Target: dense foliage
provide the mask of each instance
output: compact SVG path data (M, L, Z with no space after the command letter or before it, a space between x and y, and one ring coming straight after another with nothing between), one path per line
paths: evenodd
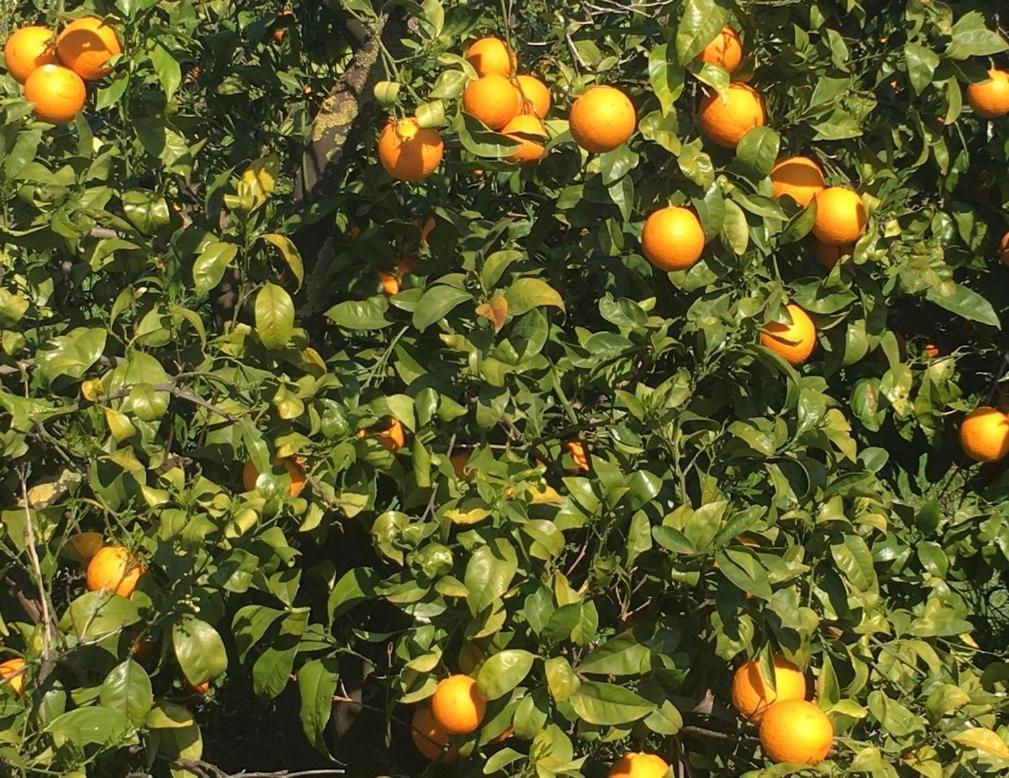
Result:
M969 465L955 439L962 413L1000 398L1009 285L997 252L1009 190L1007 120L982 121L966 105L963 88L1009 58L996 2L823 0L392 1L132 0L59 4L5 0L0 33L98 12L119 30L124 52L69 126L37 122L14 79L0 75L0 570L0 658L25 657L24 694L0 687L0 762L11 775L210 775L208 764L232 771L347 765L348 775L601 775L628 749L660 752L679 776L783 775L801 768L769 765L750 727L727 706L733 668L781 652L805 669L838 734L832 757L809 774L940 777L1003 773L1009 766L1009 600L1009 476L1004 465ZM549 154L535 167L504 162L516 146L461 112L465 42L486 34L502 36L553 92ZM814 212L772 198L768 172L787 153L814 156L832 182L857 189L870 211L869 228L851 256L825 271L810 234ZM731 153L701 139L695 109L704 92L727 87L727 73L693 59L726 22L741 30L747 59L737 73L765 95L770 120ZM430 768L411 743L411 712L447 673L472 673L490 704L481 729L455 741L464 759ZM574 97L594 82L619 86L636 104L640 131L616 151L589 156L572 142L565 116ZM387 112L439 127L447 147L439 171L417 185L392 180L374 155ZM695 207L709 243L689 272L659 273L639 253L644 217L668 202ZM812 315L820 333L817 353L798 370L758 344L759 330L793 300ZM84 588L85 560L104 542L135 549L147 570L130 598ZM350 120L325 97L360 66L370 40L376 58ZM322 172L311 176L313 143L343 121ZM417 262L393 297L379 283L404 257ZM307 484L291 489L301 472L271 464L289 456L304 464Z

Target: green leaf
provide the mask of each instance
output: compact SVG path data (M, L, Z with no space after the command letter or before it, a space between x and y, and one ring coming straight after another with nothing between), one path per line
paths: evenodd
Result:
M910 82L916 95L920 95L931 82L935 71L940 63L939 55L917 43L909 42L904 46L904 55Z
M222 242L213 242L206 246L194 262L193 271L194 286L198 297L204 297L221 282L225 270L237 256L238 246L230 243Z
M140 727L145 720L153 705L153 695L151 682L145 670L133 660L126 660L114 668L106 677L101 687L100 700L102 705L113 710L122 715L135 727Z
M175 655L187 680L195 686L214 679L223 674L228 667L228 658L221 636L214 627L202 620L192 617L185 617L172 626L172 640Z
M153 44L150 57L159 80L169 100L171 99L182 82L181 67L178 61L173 55L161 42L157 41Z
M118 595L112 595L99 591L85 593L73 601L69 608L69 618L75 634L82 640L93 639L118 632L127 626L137 623L140 619L138 608L132 601Z
M727 23L732 6L731 0L686 0L681 18L677 30L675 40L678 63L684 67L699 54L711 42Z
M614 725L625 724L641 719L655 710L655 705L627 688L608 683L583 681L571 697L569 701L576 714L586 723L598 725Z
M293 301L287 291L281 287L272 283L267 283L261 288L256 297L254 309L256 329L261 341L265 347L271 350L278 350L286 346L291 337L294 323L294 306Z
M780 135L773 129L766 127L754 127L747 132L740 141L737 147L736 152L738 159L762 175L769 175L777 159L780 146Z
M675 102L683 92L685 77L685 69L670 57L671 53L669 45L664 43L652 49L648 57L648 71L650 85L661 106L662 114L668 115L671 111Z
M123 193L121 197L124 212L128 221L141 232L147 235L152 235L169 226L171 220L167 200L156 192L144 190L132 190Z
M52 338L37 354L38 371L42 378L50 383L56 378L62 376L78 379L97 362L104 352L108 332L101 328L90 328L80 327L72 330L66 335Z
M498 538L490 543L479 546L470 557L465 570L464 583L468 592L468 602L471 612L476 615L500 598L507 590L518 569L518 560L513 546L506 539Z
M112 708L101 706L90 706L72 710L57 717L45 728L58 748L71 746L78 751L89 745L109 746L117 744L125 740L129 729L129 722L124 714Z
M1009 50L1009 43L997 32L987 28L984 15L978 11L972 11L959 17L952 28L951 41L946 50L945 54L949 59L962 60L974 56L988 56Z
M749 229L745 213L733 200L724 200L725 217L721 227L720 234L724 243L739 257L746 252L749 242Z
M498 133L488 130L483 124L473 117L464 113L460 113L460 119L452 126L466 151L478 157L493 159L504 159L519 149L521 144L516 141Z
M476 677L478 688L483 697L489 701L497 699L507 694L526 678L537 656L527 651L516 649L506 649L491 656L483 663Z
M926 299L964 318L1001 329L1000 320L993 307L984 297L963 285L948 281L937 287L930 287L926 293Z
M580 673L622 676L634 676L646 673L651 669L651 652L643 642L645 635L629 629L599 646L589 653L576 669Z
M371 330L380 329L390 326L393 322L385 317L389 307L387 298L383 295L377 295L366 300L351 300L339 303L326 311L325 316L333 323L344 328L354 330Z
M426 330L431 324L444 318L453 309L464 302L472 301L472 295L465 291L448 285L438 284L425 291L414 311L412 321L414 327L421 331Z
M518 316L538 307L549 306L564 309L564 302L560 295L547 282L537 278L524 277L515 281L504 294L508 304L508 311L511 315Z
M326 729L333 710L333 697L337 689L339 678L339 664L333 657L308 661L298 672L297 679L300 698L300 718L305 735L314 748L324 754L329 754L326 738Z

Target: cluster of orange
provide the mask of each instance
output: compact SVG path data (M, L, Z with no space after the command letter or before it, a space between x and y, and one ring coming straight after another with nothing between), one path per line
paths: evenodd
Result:
M769 175L776 198L788 197L805 209L815 201L817 209L813 232L819 243L820 257L826 267L831 268L842 254L850 253L854 243L865 233L867 218L863 202L854 191L843 187L827 187L822 169L812 158L800 156L779 159ZM706 241L702 225L694 210L681 206L668 206L653 212L646 220L642 235L642 251L655 267L667 272L689 269L702 257ZM723 95L711 93L702 100L698 114L699 123L704 137L720 147L734 150L749 130L766 125L767 113L763 98L757 90L745 83L731 82ZM799 366L810 357L816 345L816 328L809 315L795 304L788 304L789 322L771 322L764 327L760 339L762 345L776 352L793 365ZM699 56L700 61L725 69L731 76L743 60L742 44L737 33L727 25Z
M504 41L488 36L473 43L464 55L479 76L467 85L463 95L463 104L466 111L490 128L501 132L521 145L508 159L513 162L534 163L545 155L545 148L534 138L547 138L544 122L553 102L548 87L535 76L524 74L514 76L517 61L515 55ZM636 126L636 115L630 100L619 90L606 86L595 86L577 99L570 112L569 125L575 141L589 152L600 153L617 148L629 138ZM431 174L441 161L443 146L440 134L433 130L419 130L414 116L398 121L392 120L382 133L379 144L379 159L392 176L405 180L420 180Z
M66 124L72 122L85 104L87 92L84 82L101 79L110 72L109 61L123 51L116 30L97 17L87 16L72 21L57 36L54 31L42 26L27 26L19 29L10 36L4 47L5 66L9 74L24 86L25 99L34 105L34 114L38 119L54 124Z
M100 541L90 548L94 550L86 568L85 578L86 586L89 591L102 591L128 597L133 593L140 579L146 571L146 567L136 554L124 547L111 545L100 545ZM8 681L11 688L18 695L22 694L24 687L25 660L19 657L0 662L0 679Z

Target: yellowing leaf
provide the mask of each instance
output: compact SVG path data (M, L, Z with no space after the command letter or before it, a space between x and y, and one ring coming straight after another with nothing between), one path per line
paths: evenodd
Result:
M977 727L968 729L956 735L952 739L959 744L976 750L986 755L1009 760L1009 746L991 729Z
M490 513L489 509L476 507L466 510L456 508L447 510L444 515L454 524L463 525L469 525L477 523L488 517Z
M480 304L476 309L476 314L481 317L486 319L491 322L495 332L500 331L504 324L508 314L508 303L506 298L502 296L496 296L488 302Z
M67 544L62 550L62 554L65 558L82 563L88 561L103 545L103 536L97 532L83 532L70 537Z

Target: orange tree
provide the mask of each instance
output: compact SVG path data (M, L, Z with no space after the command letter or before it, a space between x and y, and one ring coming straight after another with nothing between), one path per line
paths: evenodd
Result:
M236 770L345 769L349 775L663 775L979 775L1009 768L1007 629L1007 423L1001 407L1006 290L1007 95L1007 42L994 2L812 0L426 1L107 0L60 4L4 0L3 38L28 25L0 78L0 561L0 761L7 775L223 775Z

